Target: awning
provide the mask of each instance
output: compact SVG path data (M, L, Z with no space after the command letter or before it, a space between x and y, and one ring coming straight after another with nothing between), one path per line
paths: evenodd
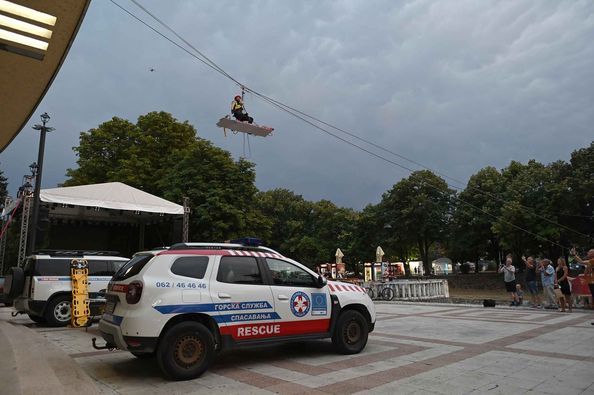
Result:
M4 150L25 125L50 87L66 57L85 15L90 0L35 1L31 0L0 0L0 153Z
M41 190L40 196L41 202L69 205L93 207L121 210L180 215L184 213L184 207L179 205L119 182L104 183L79 186L48 189Z

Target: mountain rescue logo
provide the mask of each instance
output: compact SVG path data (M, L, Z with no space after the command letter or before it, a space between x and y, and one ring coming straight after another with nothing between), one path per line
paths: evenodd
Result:
M309 311L311 303L308 295L304 292L298 291L293 294L290 301L290 307L293 314L297 317L302 317L306 315Z

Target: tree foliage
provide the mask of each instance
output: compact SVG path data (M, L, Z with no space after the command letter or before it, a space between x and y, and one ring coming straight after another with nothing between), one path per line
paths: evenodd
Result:
M75 148L78 167L67 171L66 185L119 181L178 203L187 195L192 209L190 235L192 240L220 241L249 235L262 238L269 246L310 265L333 261L336 248L342 248L352 271L355 263L375 260L375 248L381 245L390 261L422 258L426 273L430 271L430 259L447 254L456 261L477 261L482 258L497 260L503 253L512 252L518 256L524 253L543 254L552 257L563 252L557 245L588 244L594 237L594 144L573 152L569 162L559 161L546 165L533 160L524 164L513 161L501 171L487 166L471 176L465 189L457 195L440 177L427 170L414 172L384 193L380 203L368 205L361 211L338 207L328 199L313 202L290 190L278 189L261 192L255 187L255 165L245 160L234 160L229 153L196 136L195 128L187 122L180 122L167 112L151 112L138 118L135 123L116 117L86 132L81 133L79 146ZM0 196L6 193L6 180L0 171Z
M196 141L196 130L187 122L178 122L171 114L164 112L152 112L139 117L136 124L120 118L115 117L93 129L81 133L79 146L73 148L78 157L78 168L66 170L68 178L64 185L69 186L116 181L122 182L153 194L162 195L165 191L158 186L159 182L169 171L170 167L175 165L178 154L191 149Z
M380 209L388 227L399 239L402 244L413 244L417 247L426 271L430 273L429 251L434 242L444 240L450 217L450 203L453 192L447 185L444 180L427 170L413 172L408 178L400 181L390 190L384 194L380 205Z
M285 189L275 189L265 192L258 193L256 207L261 215L268 220L268 230L266 240L269 245L311 266L315 264L333 261L333 255L337 247L347 250L351 247L357 214L351 209L340 208L325 199L318 202L307 202L302 196Z

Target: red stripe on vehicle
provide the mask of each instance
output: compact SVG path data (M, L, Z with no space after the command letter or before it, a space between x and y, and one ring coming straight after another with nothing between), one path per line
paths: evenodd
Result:
M328 286L331 291L335 291L335 290L334 286L330 283L328 283Z
M127 291L127 287L129 287L125 284L113 284L111 288L111 291L116 292L126 293Z
M323 319L319 320L294 321L282 322L274 322L258 324L246 324L221 326L220 331L222 335L230 335L236 340L241 340L265 338L283 336L291 336L315 333L323 333L328 332L330 325L330 319Z

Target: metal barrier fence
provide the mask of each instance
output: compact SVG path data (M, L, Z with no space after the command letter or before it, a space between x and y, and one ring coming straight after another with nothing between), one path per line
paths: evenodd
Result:
M449 289L447 280L439 279L433 280L396 280L388 282L368 282L363 284L372 298L381 298L387 300L423 300L445 298L449 298Z

